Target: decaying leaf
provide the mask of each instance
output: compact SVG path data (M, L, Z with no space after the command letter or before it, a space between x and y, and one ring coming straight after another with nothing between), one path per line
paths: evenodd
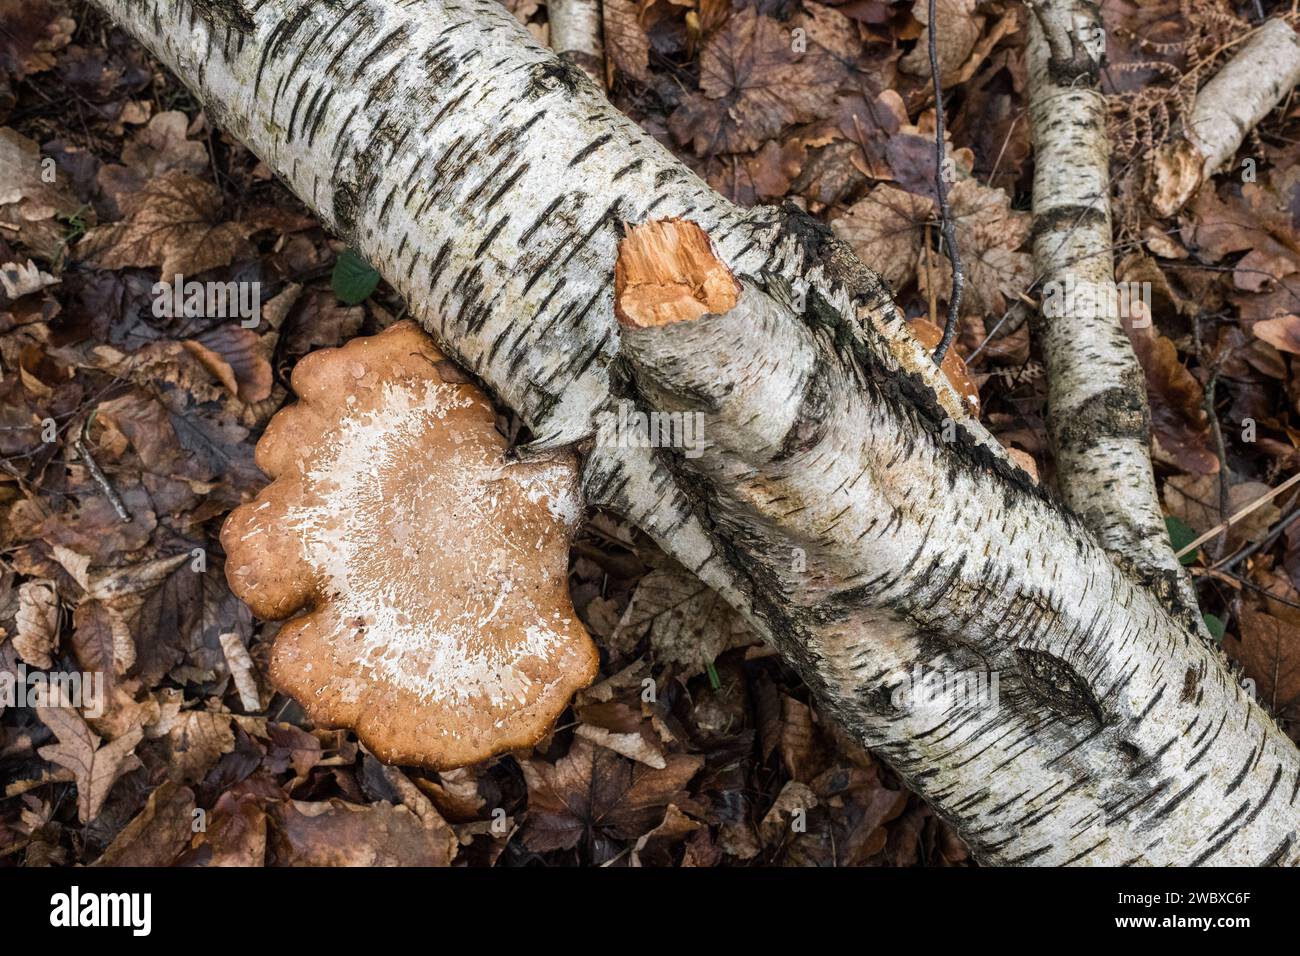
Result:
M17 631L13 638L13 644L21 659L30 666L41 668L51 668L58 639L59 607L56 591L51 581L28 581L18 588Z
M212 184L179 170L171 170L150 181L138 192L126 196L122 201L126 222L96 228L89 231L78 246L78 253L92 260L97 267L110 269L157 266L169 282L176 275L191 276L232 263L236 258L249 254L247 239L252 227L222 219L222 198Z
M82 823L89 823L97 817L113 786L120 777L140 766L139 760L133 753L144 732L137 728L102 746L99 738L76 711L68 707L37 708L38 716L55 735L59 742L38 748L41 758L71 770L77 783L78 814Z
M433 826L421 822L407 807L381 803L362 806L336 799L322 802L291 801L277 806L273 812L274 828L272 840L276 864L283 866L448 866L457 854L457 841L454 831L439 817Z
M523 839L535 851L571 849L585 838L636 839L662 821L666 805L690 799L681 790L700 768L704 758L685 754L671 754L664 769L658 770L630 762L609 750L576 738L568 754L553 765L536 759L520 762L529 786L529 808Z
M692 575L675 568L651 571L641 582L609 642L616 647L629 648L648 633L657 661L679 665L686 676L700 673L727 649L756 643L759 639L722 598Z
M843 74L843 67L816 46L801 54L794 51L788 27L749 8L732 15L723 30L706 40L700 62L700 92L689 94L670 120L670 127L680 143L690 142L698 155L740 152L757 148L763 141L777 135L785 125L828 116L835 103L828 94Z

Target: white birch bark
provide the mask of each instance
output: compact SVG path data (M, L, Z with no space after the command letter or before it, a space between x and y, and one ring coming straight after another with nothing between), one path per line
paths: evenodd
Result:
M1124 303L1118 300L1113 263L1110 199L1110 151L1105 129L1106 106L1097 81L1106 44L1098 4L1089 0L1041 0L1032 7L1028 53L1031 129L1035 151L1033 198L1035 272L1040 280L1043 300L1038 331L1048 376L1048 423L1064 501L1081 516L1105 549L1156 589L1187 625L1204 635L1192 582L1173 555L1159 502L1150 457L1150 418L1143 372L1123 325Z
M959 829L984 861L1006 863L1260 863L1298 860L1300 761L1294 747L1158 600L1106 557L1087 531L1006 460L910 337L879 281L811 219L767 208L744 213L722 200L604 100L583 73L541 48L491 0L95 0L197 90L215 121L240 137L408 297L413 315L524 419L542 446L576 444L586 451L584 485L590 502L624 512L752 619L849 730L891 763ZM700 224L746 289L740 307L727 316L621 336L613 315L612 273L623 225L674 215ZM669 450L620 447L601 412L637 395L664 408L699 408L717 445L695 460ZM1001 689L999 708L900 708L894 693L915 664L944 673L996 669Z
M1247 42L1197 94L1191 115L1185 119L1181 138L1158 149L1152 164L1155 186L1152 205L1161 216L1173 215L1193 196L1203 181L1234 156L1247 134L1300 83L1300 35L1282 19L1271 19L1261 26Z

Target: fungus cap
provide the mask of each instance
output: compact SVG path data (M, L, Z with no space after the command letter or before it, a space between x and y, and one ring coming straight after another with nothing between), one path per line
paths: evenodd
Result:
M383 760L442 769L471 763L503 751L531 746L543 737L575 692L595 679L599 654L574 613L567 586L568 549L581 509L575 460L568 454L508 462L506 442L494 428L495 412L478 389L438 370L450 367L417 325L401 321L378 335L310 354L297 364L291 381L300 400L276 414L256 449L257 464L274 480L252 501L232 511L221 532L230 587L260 617L279 620L309 609L280 628L271 657L271 679L322 724L350 727Z

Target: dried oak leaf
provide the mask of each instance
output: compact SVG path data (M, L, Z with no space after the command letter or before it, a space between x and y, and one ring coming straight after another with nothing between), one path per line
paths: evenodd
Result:
M1014 297L1027 289L1033 278L1032 256L1018 251L1028 238L1031 226L1030 214L1011 210L1009 196L1001 189L985 186L973 179L964 179L953 185L949 192L950 206L956 229L957 243L966 283L962 304L963 315L1000 315L1006 310L1008 297ZM938 297L946 300L951 293L951 269L946 255L935 256L937 267L931 273ZM925 271L920 276L921 291L927 291Z
M698 155L745 152L778 135L784 125L827 117L834 108L834 91L846 73L842 65L816 46L803 53L793 52L790 28L751 9L734 14L723 29L705 41L700 62L700 93L690 93L670 118L669 127L680 143L690 142Z
M76 21L60 14L59 7L47 0L0 0L0 73L19 79L50 69L57 63L53 53L68 45L76 28Z
M601 6L603 21L603 36L606 53L613 67L642 83L650 83L649 63L650 40L640 18L643 4L638 0L604 0Z
M274 859L278 866L448 866L455 857L458 842L454 832L434 811L431 820L423 822L406 807L383 803L361 806L336 799L325 802L293 801L276 806L272 812Z
M97 267L110 269L160 266L162 275L169 278L177 274L192 276L210 269L227 266L237 258L252 254L247 240L252 228L245 224L221 221L222 197L214 185L182 171L172 170L147 183L140 191L125 196L121 201L126 222L93 228L87 233L77 247L79 255L92 261Z
M1250 328L1253 335L1283 352L1300 355L1300 315L1288 314L1257 322Z
M715 592L686 571L676 568L666 568L650 572L640 582L609 643L610 647L628 649L648 633L655 662L679 666L685 678L700 673L727 649L758 643L759 639L738 614Z
M569 753L554 764L534 758L520 762L529 788L528 812L523 837L525 844L537 853L572 848L586 836L617 840L635 840L663 821L666 807L690 799L682 790L704 763L704 757L684 754L668 754L665 769L657 770L625 759L609 750L579 738L574 741Z
M984 23L984 17L974 15L977 0L939 0L936 4L936 16L938 23L936 38L936 49L942 83L947 85L959 80L962 68L974 49ZM918 76L930 76L929 37L932 28L928 21L928 0L914 0L912 15L926 27L916 45L899 63L899 69L905 73Z
M1208 420L1202 405L1204 394L1201 384L1181 363L1174 343L1151 328L1135 328L1125 325L1144 373L1151 413L1151 425L1154 444L1153 452L1158 459L1176 464L1182 470L1202 475L1216 474L1219 469L1218 457L1211 447L1211 436Z
M143 737L143 729L136 728L100 747L101 740L74 709L66 707L37 707L37 716L58 737L58 743L40 747L38 753L42 758L66 768L73 773L78 793L78 814L82 824L88 824L97 817L113 786L120 777L141 765L133 750Z
M1240 662L1247 677L1254 679L1257 699L1278 716L1293 717L1300 702L1300 628L1271 615L1247 607L1242 610L1240 640L1225 640L1225 650L1231 658Z
M896 291L902 289L915 276L919 254L924 240L924 227L933 215L933 204L929 199L886 184L878 186L851 207L846 214L831 222L834 232L849 243L862 261L871 263L876 272Z

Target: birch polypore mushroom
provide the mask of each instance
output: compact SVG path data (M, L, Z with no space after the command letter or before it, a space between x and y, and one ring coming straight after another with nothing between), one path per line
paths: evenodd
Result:
M449 367L424 332L404 321L378 335L308 355L295 368L291 381L300 401L276 414L257 447L257 464L274 479L253 501L234 510L221 531L231 589L261 617L281 620L309 607L278 632L269 669L274 682L323 724L353 728L371 750L386 761L448 769L539 741L576 691L595 678L599 654L574 614L567 588L567 550L581 510L574 459L568 453L509 462L506 442L494 428L495 412L478 389L439 372Z

